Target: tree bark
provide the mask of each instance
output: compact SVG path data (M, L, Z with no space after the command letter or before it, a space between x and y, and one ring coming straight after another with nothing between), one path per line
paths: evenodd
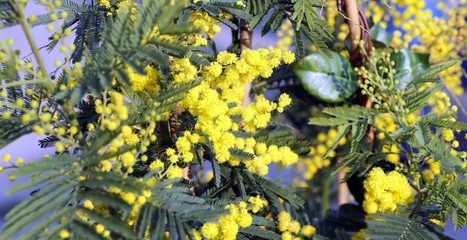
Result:
M371 37L369 33L369 25L367 20L358 6L357 0L337 0L338 9L348 18L346 19L349 29L352 47L351 60L353 66L358 68L364 66L364 61L371 53L372 46ZM362 204L364 197L364 193L363 184L364 178L358 177L358 173L353 174L347 182L348 188L354 197L356 201ZM368 96L369 95L364 95L359 91L357 94L357 102L366 108L372 108L372 103ZM370 125L367 130L366 135L366 139L371 146L374 147L375 139L374 127ZM338 187L338 200L339 204L343 204L347 202L347 191L341 186ZM343 171L338 174L339 181L340 183L345 175ZM363 50L359 44L358 41L364 41ZM360 75L358 80L363 81L362 77Z
M241 18L239 26L240 34L239 38L240 40L240 50L243 51L247 49L251 49L252 47L252 33L249 29L249 22ZM244 93L243 102L242 100L242 105L244 108L248 106L251 102L250 93L252 85L251 83L247 83L245 86Z

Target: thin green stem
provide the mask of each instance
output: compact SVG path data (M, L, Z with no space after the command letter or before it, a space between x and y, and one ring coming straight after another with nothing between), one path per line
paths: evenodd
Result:
M46 78L48 77L48 73L39 53L37 46L33 38L32 34L31 29L26 19L24 11L24 6L22 6L18 3L17 2L14 6L14 7L18 16L18 20L22 28L28 42L39 66L40 70L42 74L42 77ZM47 80L42 82L47 90L51 92L52 92L54 88L52 82Z
M5 83L0 85L3 88L7 88L24 85L25 84L41 84L50 83L49 81L44 79L39 79L41 80L22 80L11 82Z
M159 176L161 180L164 176L165 178L165 176L168 172L168 169L174 165L174 163L170 163L168 167L166 168L165 172L162 172L164 173Z

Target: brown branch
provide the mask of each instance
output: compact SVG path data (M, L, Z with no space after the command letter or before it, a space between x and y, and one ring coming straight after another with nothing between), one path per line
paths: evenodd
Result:
M349 27L351 42L352 46L351 61L353 66L358 68L364 66L364 62L369 55L371 54L372 44L368 21L359 8L356 0L337 0L337 4L339 11L341 11L346 18L344 18ZM353 195L356 201L362 204L364 196L363 182L364 178L358 177L358 174L355 174L347 181L347 185L350 191ZM372 108L372 103L368 95L362 95L360 90L357 94L357 103L367 108ZM374 147L375 139L374 127L370 125L367 130L366 135L366 139L371 146ZM338 196L339 204L345 203L343 201L345 192L339 186ZM343 177L346 174L339 172L339 178ZM358 41L363 41L363 50L362 48ZM363 81L363 79L360 75L358 80Z
M240 38L240 50L243 51L247 49L251 49L252 47L252 33L249 29L249 22L241 18L239 26L240 34L239 40ZM248 106L251 102L250 96L250 92L252 87L252 83L247 83L245 86L244 92L244 96L242 101L242 105L244 108Z
M352 42L352 48L355 50L357 47L359 45L354 43L362 38L361 37L362 32L360 26L359 11L358 6L356 0L346 0L345 3L345 8L347 15L349 19L348 22L350 35Z
M348 203L348 189L346 185L344 184L342 184L342 182L345 176L345 172L346 171L342 170L338 172L338 177L337 175L338 180L339 181L337 181L339 185L338 184L337 197L338 205L342 205Z

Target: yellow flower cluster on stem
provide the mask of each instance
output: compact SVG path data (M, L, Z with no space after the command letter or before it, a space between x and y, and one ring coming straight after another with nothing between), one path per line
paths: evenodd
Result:
M413 198L412 189L406 177L397 171L392 171L387 174L379 167L374 167L369 173L364 182L364 186L365 192L364 197L363 208L369 215L378 212L392 212L396 210L398 205L406 206L412 202L413 202Z
M281 239L284 240L289 240L296 239L296 237L304 237L309 238L313 236L316 232L316 229L311 225L307 225L301 226L299 222L295 220L293 220L291 214L285 211L284 211L279 213L277 217L278 225L277 227L281 234Z
M254 161L245 161L245 166L251 171L263 175L268 173L268 164L272 162L279 162L287 167L298 160L298 156L287 147L268 146L262 143L258 143L252 138L236 138L232 132L241 129L245 131L254 133L258 129L266 127L270 120L273 111L281 112L291 101L290 97L285 94L281 95L277 103L271 102L261 95L256 96L256 101L245 108L241 105L244 94L244 86L258 77L270 77L274 68L279 66L282 62L289 63L294 61L293 52L270 48L269 49L249 50L243 51L239 58L233 53L223 52L219 53L216 61L200 69L200 74L205 80L197 87L189 91L186 96L179 104L180 110L186 110L197 118L193 133L186 133L177 139L176 146L176 155L181 156L184 162L190 162L193 158L191 146L196 143L201 142L212 143L216 159L221 163L228 163L233 166L239 165L241 161L231 155L230 150L234 148L240 149L255 156ZM197 76L194 66L186 59L175 62L172 67L175 72L175 80L186 78L192 79ZM177 158L170 156L174 163Z
M422 175L423 180L427 183L431 182L433 179L441 173L440 166L440 162L435 161L431 158L426 159L426 163L428 167L427 169L423 170Z
M144 68L146 74L142 75L134 71L131 67L127 67L127 70L128 76L130 80L132 90L136 92L143 91L143 90L156 92L160 90L160 85L159 81L161 77L159 70L158 70L150 65L149 65Z
M204 11L196 11L191 17L189 21L195 28L201 29L201 32L205 34L205 36L202 34L194 34L187 36L186 40L181 45L202 46L206 46L208 42L208 39L212 39L215 35L221 31L218 20L210 16Z
M96 109L96 113L101 114L101 126L104 127L110 131L116 130L122 121L126 120L128 117L128 108L126 107L123 94L116 92L109 92L110 98L111 99L107 99L107 96L104 95L103 101L99 99L95 101Z
M180 40L180 45L185 46L206 46L211 39L218 33L221 31L221 27L219 25L220 22L215 18L211 16L207 13L203 11L196 11L189 17L188 24L199 30L199 32L187 34L179 35L171 35L162 33L156 25L149 35L149 38L156 37L170 41ZM221 18L230 19L230 14L221 11L218 16ZM144 43L147 39L143 41Z
M434 16L433 12L426 7L426 1L420 0L390 0L382 2L364 0L365 8L365 14L372 17L375 22L386 28L391 19L394 26L401 29L395 31L393 35L392 47L401 48L410 48L418 52L431 53L430 61L436 63L454 59L458 59L465 55L467 47L467 41L465 41L467 34L465 27L465 20L467 16L467 1L463 0L457 2L453 1L449 2L441 2L435 7L442 12L442 16ZM463 91L461 84L461 79L463 75L461 63L444 71L440 74L449 90L456 95L462 95ZM403 34L400 30L404 30Z
M248 211L249 209L247 203L243 202L239 202L238 206L234 204L229 204L225 207L229 212L229 214L223 215L220 217L218 222L208 222L203 225L202 230L202 234L206 239L211 240L235 240L240 228L245 228L251 225L253 220L252 215Z

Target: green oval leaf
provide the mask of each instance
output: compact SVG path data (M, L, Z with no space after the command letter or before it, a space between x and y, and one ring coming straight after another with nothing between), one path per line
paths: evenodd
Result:
M396 71L395 76L394 74L394 79L399 80L399 84L397 86L398 91L405 89L412 81L414 79L420 74L426 71L430 68L429 58L430 54L425 54L412 52L407 49L403 49L396 53L391 56L391 60L395 62L395 66L394 67Z
M305 89L313 96L323 101L332 103L341 102L353 95L358 88L357 77L350 63L345 59L335 52L331 52L332 58L327 57L325 54L317 52L309 55L296 64L293 69L296 75Z

